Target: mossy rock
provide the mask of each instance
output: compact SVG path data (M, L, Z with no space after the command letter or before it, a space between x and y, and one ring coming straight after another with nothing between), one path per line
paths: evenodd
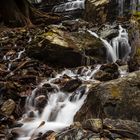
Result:
M140 121L140 79L140 71L135 72L131 73L128 76L107 82L98 84L95 87L94 83L93 86L90 90L86 101L85 103L76 115L75 118L76 122L79 119L82 123L82 121L87 119L99 117L102 118L107 118L105 117L116 119L126 119L131 120L135 119L136 121Z
M73 32L73 33L54 27L53 29L53 27L47 31L40 34L32 41L31 40L30 45L27 45L27 54L31 57L35 57L33 58L46 62L44 63L49 63L53 65L56 65L68 67L74 67L83 65L87 65L86 62L88 58L90 60L90 64L94 64L96 62L102 63L106 61L106 50L104 46L100 40L94 37L87 32L83 32L81 33L77 32Z

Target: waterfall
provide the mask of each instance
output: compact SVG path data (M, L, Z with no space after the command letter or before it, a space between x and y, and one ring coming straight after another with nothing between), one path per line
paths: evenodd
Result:
M124 14L124 8L125 0L117 0L118 2L119 15L119 16L123 16Z
M131 49L128 39L128 34L126 30L127 29L121 28L123 27L119 25L119 35L111 40L111 44L115 53L117 58L115 59L121 59L125 61L127 61L127 59L131 51Z
M85 0L76 0L74 1L70 1L63 4L58 5L53 7L53 12L59 12L57 13L61 12L59 13L64 12L80 9L85 9Z
M59 74L56 75L55 78L51 78L44 81L38 86L33 90L31 96L27 98L26 103L26 112L23 116L21 120L19 122L23 124L24 125L20 128L15 128L15 130L19 130L19 138L16 139L19 140L29 140L36 137L38 133L44 133L50 130L57 131L61 130L71 125L73 122L74 117L76 113L81 107L83 105L86 98L90 86L89 82L84 82L85 81L95 81L93 77L94 77L94 75L100 67L100 65L98 65L94 68L90 66L71 70L67 69L66 69ZM55 83L55 81L60 80L62 80L66 75L72 79L77 79L77 78L82 80L83 84L73 92L71 93L66 93L62 91L59 85ZM49 84L54 90L49 92L48 94L48 98L47 103L43 110L41 114L39 112L36 107L36 97L38 97L38 91L46 85L44 84ZM31 118L29 114L33 113ZM78 70L81 69L80 71Z
M107 58L111 57L111 61L115 62L117 59L116 54L113 49L111 45L110 45L108 41L98 36L96 33L89 30L88 31L89 33L95 37L100 39L103 43L107 50L107 56L108 54Z
M129 40L127 31L125 31L127 30L121 27L123 26L119 25L119 32L118 36L114 38L109 42L106 40L98 36L96 33L89 30L88 31L89 33L95 37L100 39L103 43L107 50L107 59L109 62L111 58L111 61L116 62L116 60L121 59L124 61L128 61L127 60L131 51L131 48L128 40Z
M136 12L136 0L131 0L130 5L132 13Z

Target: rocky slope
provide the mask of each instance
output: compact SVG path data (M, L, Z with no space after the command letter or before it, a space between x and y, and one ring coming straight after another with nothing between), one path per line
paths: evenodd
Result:
M69 20L64 18L60 25L39 26L34 28L28 29L23 28L15 29L8 29L0 32L0 100L0 139L8 140L12 139L15 140L21 132L21 126L24 125L18 122L18 121L26 111L25 109L26 99L31 95L33 90L44 80L52 78L66 67L77 74L75 78L69 76L69 74L65 74L59 79L55 79L55 84L59 85L60 89L68 94L73 93L78 94L76 91L82 84L89 85L89 89L85 103L77 113L74 118L74 123L70 126L58 132L51 131L41 134L36 134L36 130L30 139L33 140L55 140L53 139L64 140L68 139L71 140L121 140L140 140L140 79L140 49L139 32L140 26L138 21L139 17L131 17L131 14L127 11L131 5L130 1L125 1L123 13L117 14L117 9L120 5L116 2L105 0L86 0L83 19L75 20ZM129 41L132 50L128 62L119 60L114 63L107 63L107 51L101 39L90 34L88 30L92 30L102 38L108 41L118 36L118 25L120 24L127 29L129 37ZM35 97L36 108L41 113L48 100L49 94L56 89L48 84L39 89ZM30 112L29 117L26 121L30 121L34 116L33 112ZM49 1L51 5L60 3L60 1ZM96 73L92 73L98 65L96 64L101 64ZM45 122L43 122L37 127L39 128L43 126ZM84 80L85 76L90 78L88 80ZM70 99L74 99L74 94ZM79 79L81 75L83 79ZM18 127L20 129L14 129Z

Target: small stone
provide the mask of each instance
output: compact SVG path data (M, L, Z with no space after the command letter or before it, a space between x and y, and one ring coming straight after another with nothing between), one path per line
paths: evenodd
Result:
M94 78L97 80L102 81L106 81L111 80L111 74L108 73L101 70L100 70L96 73L95 74Z
M88 129L94 131L95 132L99 132L103 127L102 120L100 119L89 119L83 123L83 127L84 129Z
M73 79L75 80L71 80L66 83L62 89L64 91L68 92L72 92L76 90L82 83L81 80L77 79Z
M16 106L16 103L11 99L7 99L9 100L5 101L1 108L1 111L6 115L11 115L13 112Z
M36 107L43 108L44 108L45 104L46 106L47 99L45 95L41 95L35 98Z
M83 125L79 122L75 122L71 125L72 129L73 127L76 128L81 128L82 126Z

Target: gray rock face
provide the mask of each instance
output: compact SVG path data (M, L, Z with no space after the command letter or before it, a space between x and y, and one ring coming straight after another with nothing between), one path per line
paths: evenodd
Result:
M117 119L117 118L133 120L140 121L140 79L140 71L136 71L138 72L131 73L127 76L123 78L118 78L118 79L103 83L102 83L98 85L93 85L93 87L90 91L86 102L81 109L77 114L75 118L75 120L79 120L82 121L89 118L94 117L100 116L101 117L107 117Z

